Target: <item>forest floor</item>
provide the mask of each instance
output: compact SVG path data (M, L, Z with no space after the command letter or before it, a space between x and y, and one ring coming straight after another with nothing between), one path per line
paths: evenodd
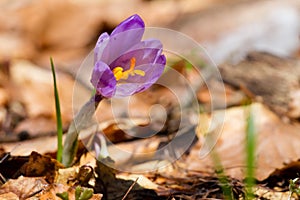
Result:
M0 101L0 199L63 199L56 194L67 192L70 198L75 199L186 199L298 199L300 194L300 131L300 3L296 0L281 1L249 0L238 1L232 0L221 1L173 0L157 1L135 0L129 3L121 0L101 1L74 1L42 0L16 1L2 0L0 4ZM147 27L160 27L145 30L149 37L158 37L164 45L168 68L157 84L144 92L122 99L103 100L95 112L95 122L80 133L80 140L75 164L71 167L66 167L56 160L57 143L55 102L53 91L53 82L49 58L53 58L55 64L63 127L65 133L79 109L90 98L91 92L89 66L93 66L92 51L100 34L104 32L110 32L123 20L136 12L142 17ZM106 137L109 157L96 159L97 149L94 144L99 144L99 134ZM90 192L87 188L93 188L92 197L83 197L85 192Z

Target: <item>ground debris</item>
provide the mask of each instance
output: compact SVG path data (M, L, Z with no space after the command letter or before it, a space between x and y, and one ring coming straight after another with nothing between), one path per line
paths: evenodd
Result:
M120 179L116 177L116 171L112 168L108 166L114 164L112 159L108 157L101 160L102 161L97 161L97 166L95 169L96 174L97 174L95 186L95 193L103 193L103 200L116 199L122 199L126 194L126 200L143 200L166 199L163 197L159 197L154 190L144 188L137 184L133 181L129 180Z
M157 192L160 196L164 196L169 198L171 197L177 199L189 200L200 199L207 199L211 198L220 199L225 199L223 194L221 185L219 180L217 176L213 174L209 175L193 171L185 172L185 176L180 175L176 176L172 175L154 174L148 178L160 186ZM229 178L228 184L232 189L232 194L235 199L243 199L245 196L244 183L236 179Z

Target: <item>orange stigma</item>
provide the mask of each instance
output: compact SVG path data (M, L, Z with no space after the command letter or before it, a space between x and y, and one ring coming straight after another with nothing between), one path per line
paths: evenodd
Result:
M129 76L134 76L136 75L145 76L145 72L142 70L134 69L136 64L136 60L134 57L130 59L130 66L128 70L124 71L123 72L123 68L119 66L116 67L112 70L115 77L117 81L122 80L127 80Z

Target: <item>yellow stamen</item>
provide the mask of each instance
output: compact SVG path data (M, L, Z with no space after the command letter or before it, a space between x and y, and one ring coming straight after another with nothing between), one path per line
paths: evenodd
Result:
M141 76L145 76L145 72L142 70L135 70L136 59L134 57L130 59L130 66L128 70L124 71L123 72L123 68L119 66L113 69L113 73L117 81L121 79L126 80L127 80L129 76L139 75Z
M117 67L113 69L113 73L117 81L121 79L123 74L123 68L119 67Z
M141 76L145 76L145 72L141 70L134 70L134 73Z

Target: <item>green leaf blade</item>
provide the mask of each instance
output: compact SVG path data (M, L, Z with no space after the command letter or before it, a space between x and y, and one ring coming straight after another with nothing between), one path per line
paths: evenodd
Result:
M50 58L51 68L53 77L54 87L55 106L56 113L57 131L57 160L60 162L62 162L63 144L62 139L63 141L63 135L62 120L61 113L59 96L57 86L56 75L53 60L51 56Z

